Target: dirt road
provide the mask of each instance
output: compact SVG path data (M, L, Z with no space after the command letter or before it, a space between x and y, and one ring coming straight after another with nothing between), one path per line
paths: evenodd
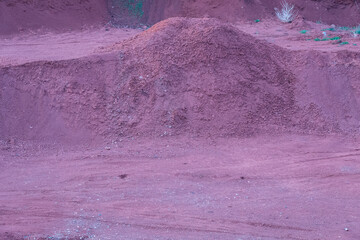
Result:
M59 146L45 150L37 146L28 147L27 151L20 151L13 146L1 152L0 193L0 230L3 239L106 239L234 239L238 240L267 239L360 239L360 191L360 152L358 144L342 139L290 136L277 138L223 139L212 140L177 138L127 140L96 148L77 147L71 150L63 150Z

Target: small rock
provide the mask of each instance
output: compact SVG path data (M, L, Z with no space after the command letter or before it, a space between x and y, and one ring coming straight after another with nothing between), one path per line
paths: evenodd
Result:
M349 231L349 229L347 228L344 229L345 231Z
M111 150L111 148L107 146L106 148L105 146L105 150Z
M129 175L126 174L122 174L118 176L119 178L124 179Z

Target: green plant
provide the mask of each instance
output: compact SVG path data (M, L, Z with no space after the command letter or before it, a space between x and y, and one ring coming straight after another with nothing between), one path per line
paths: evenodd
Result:
M122 8L126 8L128 10L129 14L135 17L140 18L144 15L143 6L144 0L113 0L113 4L116 5L117 5Z
M349 42L341 42L340 45L345 45L349 44Z
M351 29L350 27L339 27L340 30L347 31Z
M327 29L323 29L320 31L335 31L335 28L325 28Z
M336 36L338 37L328 38L322 38L324 39L317 38L313 40L316 41L326 41L333 40L331 41L335 40L339 40L342 38L340 37Z
M301 30L300 33L302 34L306 34L307 32L307 30Z
M338 37L329 38L329 40L340 40L342 38L340 37L336 36Z
M260 19L257 19L253 22L257 23L260 22Z

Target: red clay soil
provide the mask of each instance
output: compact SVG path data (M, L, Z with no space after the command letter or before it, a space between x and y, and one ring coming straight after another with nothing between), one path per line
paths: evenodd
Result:
M0 36L0 239L62 240L97 239L178 239L307 240L360 239L360 177L359 131L360 127L360 39L352 38L347 30L327 31L328 37L341 36L340 41L315 41L328 26L312 23L299 18L291 24L281 24L267 12L267 21L245 23L226 10L231 7L232 0L220 6L214 1L207 1L209 9L202 12L205 1L191 1L179 8L173 1L163 6L154 4L152 12L159 15L159 20L173 14L197 16L208 14L234 23L208 18L172 18L158 23L146 31L107 28L61 33L35 34L36 24L27 25L31 31L28 35ZM95 1L80 1L73 5L75 12L81 4L95 6ZM102 17L89 10L83 15L87 20L93 13L99 17L91 20L98 24ZM354 10L355 4L344 5L344 17L347 9ZM63 21L48 25L56 30ZM78 18L75 28L82 27L82 19ZM325 2L311 1L308 6ZM269 2L263 13L273 6ZM261 4L254 0L245 4ZM47 8L48 15L57 15ZM14 24L22 27L22 20ZM66 1L54 5L62 6ZM307 29L305 34L298 32Z
M38 144L30 151L24 151L23 146L6 145L11 149L0 152L0 193L0 238L5 240L86 239L100 240L107 239L169 239L280 240L353 240L360 239L360 165L359 161L360 153L358 143L341 139L291 136L278 138L261 136L257 138L238 139L220 138L213 140L178 138L127 140L110 145L107 151L104 147L62 148L58 146L52 150L43 150Z
M224 0L220 1L216 0L196 0L198 1L188 0L170 1L164 0L150 0L145 2L144 9L145 14L143 20L149 24L153 24L159 21L167 18L176 16L191 17L212 17L231 22L269 18L273 18L275 15L274 7L281 9L281 0ZM360 2L357 0L289 0L287 3L294 4L300 18L310 21L319 21L323 23L340 25L341 26L355 26L360 24Z
M0 35L34 31L41 29L46 30L50 30L67 31L100 24L104 25L105 21L108 17L107 6L106 1L102 0L20 0L0 0Z
M72 137L77 132L86 139L95 136L115 139L119 136L161 136L187 134L194 136L251 136L255 134L269 133L358 134L360 116L358 110L360 85L356 78L359 74L359 52L345 50L333 45L333 51L324 52L314 51L292 51L256 38L241 31L235 26L212 19L194 19L174 18L162 22L123 43L110 45L97 50L95 55L78 59L55 61L39 61L13 66L4 64L0 71L2 105L0 127L3 139L17 138L55 141L67 136Z
M154 130L152 126L161 123L170 128L162 130L170 135L185 131L203 135L236 135L245 136L263 132L294 131L308 133L354 132L359 128L358 101L359 85L357 79L359 72L359 52L337 51L340 46L333 46L334 52L320 53L316 51L304 52L292 52L257 39L240 31L233 26L211 19L182 19L177 18L164 21L118 47L123 57L121 73L123 82L118 82L122 89L115 94L121 99L136 99L131 103L120 101L122 105L116 107L123 109L129 107L128 113L133 119L134 126L146 127L143 120L150 122L149 129ZM136 101L146 102L146 108L137 107ZM330 64L328 58L336 58L338 62ZM329 77L330 72L336 72L336 77ZM321 99L315 94L322 92ZM353 64L346 64L351 60ZM141 69L140 73L135 71Z
M170 17L212 17L231 22L269 18L275 18L274 8L281 8L280 0L224 0L220 1L216 0L176 0L171 1L165 0L145 0L143 3L143 11L144 13L142 17L135 17L124 7L117 7L121 4L120 0L87 0L83 1L65 0L60 1L52 0L39 0L35 1L29 0L0 0L0 35L27 32L51 30L64 31L87 28L93 26L104 25L109 22L116 26L136 26L140 23L151 25ZM289 3L294 4L300 18L311 21L344 26L355 26L360 24L360 3L356 0L288 0Z

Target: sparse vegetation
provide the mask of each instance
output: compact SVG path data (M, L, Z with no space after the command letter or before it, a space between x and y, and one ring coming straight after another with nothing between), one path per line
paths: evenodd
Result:
M334 27L323 29L322 30L326 35L326 31L336 32L340 32L340 31L344 32L348 32L353 38L357 38L360 33L360 25L356 27L350 27L344 26Z
M348 27L344 26L346 27L339 27L339 30L347 31L351 29L352 28Z
M350 31L350 34L354 37L358 37L356 36L360 34L360 26L354 27L340 26L342 27L334 27L323 29L321 30L324 31L330 31L334 32L339 31Z
M357 37L359 34L359 32L355 31L353 31L350 33L352 37L357 38Z
M290 4L285 1L284 1L281 3L282 9L280 10L276 8L275 7L275 11L276 15L280 21L286 23L290 23L296 18L297 14L297 13L294 9L295 6Z
M323 29L320 31L335 31L335 28L325 28L327 29Z
M144 4L145 0L108 0L108 8L111 18L111 20L107 23L113 27L119 28L123 27L128 28L128 27L133 28L143 28L142 20L144 13Z
M338 37L329 38L325 38L319 39L321 38L315 38L314 41L327 41L331 40L331 41L335 40L339 40L342 38L340 37L336 36Z
M143 9L143 0L121 0L122 4L127 8L130 14L136 17L141 18L143 15L144 14Z
M121 8L127 9L129 14L129 15L133 16L137 18L141 18L143 15L144 14L143 7L144 0L112 0L112 5Z
M359 36L357 35L360 35L360 25L358 26L354 28L353 27L353 31L351 31L351 35L355 38Z

